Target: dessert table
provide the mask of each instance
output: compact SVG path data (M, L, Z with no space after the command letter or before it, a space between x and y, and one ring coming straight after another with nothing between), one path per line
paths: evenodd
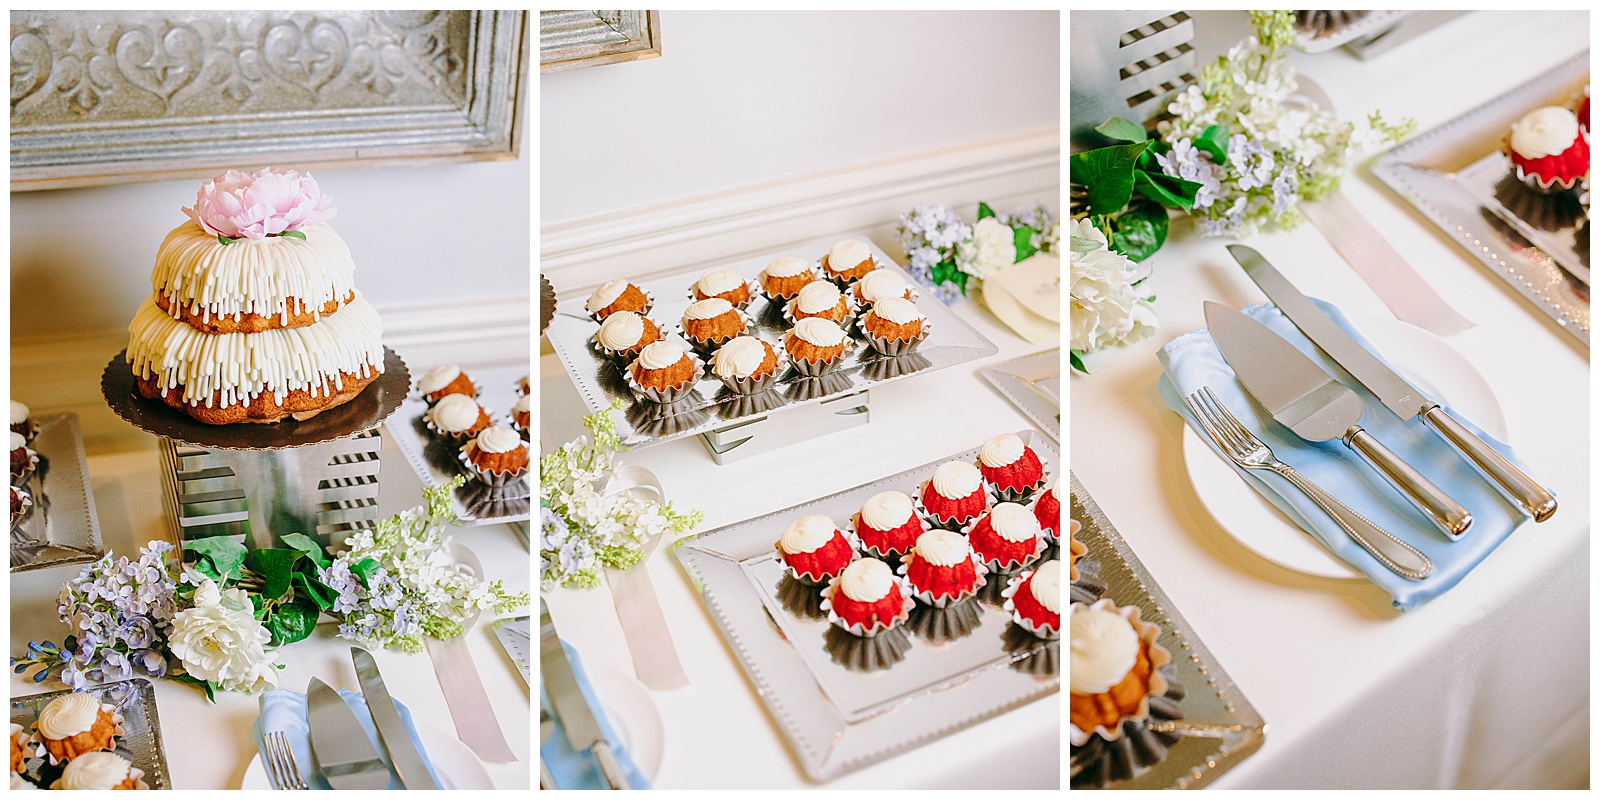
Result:
M1239 308L1265 299L1223 247L1232 240L1201 237L1188 222L1174 221L1174 235L1149 262L1154 274L1141 288L1155 296L1161 328L1145 341L1088 356L1090 373L1071 380L1070 459L1073 471L1270 728L1263 748L1212 784L1218 788L1587 788L1589 763L1590 379L1588 351L1360 167L1344 180L1343 194L1450 305L1477 325L1444 339L1484 376L1504 410L1511 446L1561 503L1550 522L1525 524L1455 588L1413 612L1396 612L1386 594L1367 581L1310 577L1276 565L1235 541L1206 510L1185 472L1181 420L1157 397L1158 349L1180 334L1204 327L1203 301ZM1291 56L1291 62L1326 91L1346 120L1380 108L1388 119L1412 116L1425 131L1587 49L1590 16L1584 12L1471 12L1367 62L1343 52ZM1352 317L1389 317L1386 307L1314 227L1304 226L1248 240L1307 295L1328 301ZM1243 13L1194 12L1202 66L1248 33Z
M1026 417L977 374L979 368L1042 349L1019 338L967 299L951 308L1000 348L995 356L870 389L872 422L720 467L713 462L698 439L691 437L625 453L620 460L655 472L675 508L704 510L700 531L708 531L869 482L978 445L991 435L1033 427ZM654 789L801 788L818 786L805 773L673 554L661 546L646 563L690 686L675 691L648 693L667 733L660 773L653 778ZM829 788L1059 788L1063 750L1060 696L1056 693L824 784ZM587 591L561 589L542 593L561 636L582 655L586 670L601 668L633 677L631 662L608 588ZM556 356L541 358L541 450L546 451L583 433L580 418L587 410ZM627 702L601 697L601 703Z
M222 692L213 706L199 689L169 680L154 680L161 732L174 789L237 789L256 751L251 732L258 710L255 696ZM165 536L157 453L154 449L89 457L89 469L100 523L107 551L136 557L139 545ZM511 763L483 762L496 789L528 789L532 781L530 690L487 626L495 616L486 613L465 639L507 742L519 760ZM56 615L56 597L64 580L76 575L82 564L12 574L10 653L23 654L30 639L60 642L66 630ZM335 688L360 691L347 640L336 638L336 624L324 622L309 638L278 651L280 688L302 691L314 675ZM391 693L419 719L455 736L454 724L428 654L372 651ZM455 542L471 548L485 568L487 580L503 580L509 592L531 591L528 548L508 524L449 530ZM421 482L385 433L381 458L379 512L387 517L421 502ZM9 687L13 698L60 688L52 681L42 686L14 674ZM520 610L504 616L519 616L532 610Z

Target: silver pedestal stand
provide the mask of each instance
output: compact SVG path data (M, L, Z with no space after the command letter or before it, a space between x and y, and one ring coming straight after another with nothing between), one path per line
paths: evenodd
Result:
M113 358L102 377L102 391L111 409L131 424L160 438L163 500L173 543L218 535L233 535L251 549L276 547L279 535L303 532L325 548L340 543L349 532L374 525L378 518L380 425L399 408L410 390L410 375L400 356L385 348L384 372L351 401L303 421L287 420L271 424L206 425L158 401L139 398L125 352Z

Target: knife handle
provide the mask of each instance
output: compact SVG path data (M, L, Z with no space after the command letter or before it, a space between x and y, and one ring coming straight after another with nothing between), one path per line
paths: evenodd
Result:
M1353 426L1341 440L1365 460L1453 540L1464 534L1472 522L1471 514L1420 473L1403 461L1380 442L1359 426Z
M628 790L632 788L619 762L613 753L608 743L602 741L593 746L592 751L610 788L617 790Z
M1425 422L1468 459L1532 517L1535 522L1543 522L1552 517L1557 508L1557 502L1551 493L1535 482L1499 453L1490 447L1447 413L1442 407L1435 405L1420 414Z

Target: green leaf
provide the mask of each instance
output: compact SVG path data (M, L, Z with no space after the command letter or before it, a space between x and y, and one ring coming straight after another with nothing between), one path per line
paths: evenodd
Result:
M259 549L250 552L247 563L251 570L262 576L264 585L260 593L265 598L275 600L282 599L290 590L295 563L306 556L302 551L291 549Z
M981 220L987 218L996 216L995 212L984 202L980 202L978 205L977 220Z
M1019 226L1013 229L1014 235L1014 243L1016 251L1016 262L1021 262L1037 252L1037 248L1030 242L1036 230L1029 226Z
M1169 221L1167 209L1157 202L1147 199L1138 199L1114 219L1115 231L1111 239L1111 247L1136 262L1146 259L1162 247L1169 230Z
M307 597L323 610L330 610L333 605L334 593L319 581L313 579L301 571L296 571L292 578L292 582L298 589L299 596Z
M1121 141L1134 142L1143 142L1149 138L1148 133L1144 127L1132 121L1118 117L1113 117L1094 129L1098 132L1110 138Z
M1194 147L1210 154L1214 163L1220 165L1227 164L1227 142L1229 135L1227 128L1221 125L1211 125L1197 138L1193 142Z
M1074 236L1069 236L1069 243L1071 252L1092 252L1099 249L1103 246L1099 241L1087 238Z
M1139 157L1149 146L1149 141L1123 145L1115 145L1072 155L1069 160L1070 182L1087 188L1087 202L1089 213L1096 215L1115 213L1128 203L1134 188L1134 167Z
M305 534L297 533L291 533L280 537L280 542L288 548L302 552L319 566L326 568L331 562L324 552L321 546L313 539Z
M166 677L185 683L196 686L203 689L209 702L215 703L215 686L208 681L205 681L188 674L169 673Z
M271 635L271 644L277 646L300 641L308 637L314 629L320 610L317 604L307 599L298 599L292 603L279 605L274 612L263 621L263 625Z
M356 575L361 582L364 588L371 589L370 584L371 576L382 566L376 559L370 558L366 558L351 566L351 572Z
M1069 352L1070 367L1084 374L1090 374L1083 362L1081 356L1083 352L1072 348Z
M1134 191L1169 207L1187 210L1192 207L1195 196L1202 184L1158 174L1154 175L1139 170L1134 177Z
M247 553L245 546L228 535L222 535L193 540L184 545L184 550L195 553L203 562L198 569L220 583L229 580L235 580L242 576L241 568Z
M217 238L221 245L229 245L238 240L236 238L230 238L218 233Z
M287 231L277 234L278 237L285 238L291 238L303 241L307 239L306 235L301 231L295 230L297 231Z

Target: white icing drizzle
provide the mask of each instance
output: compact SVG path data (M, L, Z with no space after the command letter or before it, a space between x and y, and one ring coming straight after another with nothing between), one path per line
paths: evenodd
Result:
M825 281L814 281L801 288L793 301L799 311L809 314L821 313L836 307L842 296L840 290L832 283Z
M1530 112L1513 125L1510 137L1510 147L1523 158L1534 159L1560 154L1572 145L1579 133L1577 118L1571 110L1558 106L1546 106Z
M865 603L875 603L888 595L894 584L893 572L885 562L868 557L853 561L843 572L840 577L840 590L851 599Z
M1059 614L1060 588L1060 561L1053 559L1046 562L1039 567L1029 581L1031 594L1038 603L1053 614Z
M1000 468L1014 463L1022 456L1024 449L1024 444L1018 436L1008 433L1004 433L992 437L983 444L980 450L979 459L986 466L993 468Z
M1000 537L1010 542L1019 542L1037 539L1043 532L1037 519L1028 508L1020 504L1006 502L995 505L990 514L990 525Z
M798 554L815 552L832 540L836 530L831 519L825 515L814 514L800 517L789 525L781 535L779 545L785 553Z
M902 274L890 269L874 269L861 279L858 286L859 295L866 302L873 303L886 298L904 298L907 286Z
M604 283L591 294L586 303L586 309L591 312L597 312L609 306L617 300L630 284L626 280L616 279Z
M811 261L795 256L785 256L777 259L770 263L763 271L767 277L783 278L792 277L809 271L811 267Z
M604 347L613 351L621 351L632 347L640 341L645 332L643 317L634 312L620 311L607 316L597 332L597 340Z
M16 450L24 447L26 443L26 440L24 436L15 432L10 432L10 450Z
M841 344L845 338L845 333L837 324L830 320L822 318L806 318L799 321L791 332L800 339L817 347L832 347Z
M767 346L761 341L753 337L745 335L736 337L722 346L711 358L711 366L714 374L721 378L738 377L747 377L755 372L765 360L767 353Z
M166 297L173 314L186 310L205 321L247 314L278 318L286 324L291 310L303 310L320 318L322 307L331 300L343 301L354 289L354 264L348 247L327 224L315 224L304 227L305 240L278 236L259 239L239 239L225 246L193 222L188 221L169 232L158 251L150 279L155 292ZM287 299L293 297L305 307L289 309Z
M861 519L868 526L875 530L886 531L895 529L907 523L914 513L913 504L908 496L898 491L887 491L872 496L861 508Z
M860 240L844 240L833 245L828 255L827 263L829 271L839 273L849 271L872 258L869 246Z
M147 297L132 321L127 356L135 375L145 378L155 377L164 394L182 384L183 399L188 405L225 406L247 403L268 390L281 400L292 390L304 390L315 396L333 395L342 390L342 372L364 377L383 370L382 325L377 313L360 295L337 312L312 325L253 333L206 334L166 315L152 297Z
M669 367L677 363L685 357L684 351L676 345L670 342L663 340L651 344L642 349L637 361L642 368L654 370Z
M726 300L713 297L693 303L684 311L683 320L703 320L716 318L733 310L733 306Z
M899 325L903 325L921 319L921 315L917 310L915 304L900 297L888 297L876 301L872 307L872 314L888 322Z
M42 709L35 724L36 730L47 739L61 740L89 731L100 714L100 703L94 696L79 692L73 692L58 697Z
M1090 695L1105 693L1122 681L1133 668L1139 652L1139 636L1129 621L1113 611L1075 606L1070 623L1071 654L1069 667L1070 689L1073 694Z
M481 411L477 402L471 397L461 394L452 394L446 396L426 412L427 417L439 428L447 432L456 433L469 429L478 421Z
M29 408L25 405L13 399L10 403L10 424L17 424L26 421L29 415Z
M83 754L70 761L59 779L52 784L52 789L77 790L109 790L126 780L130 773L131 763L120 755L107 751L97 751Z
M978 490L981 484L981 474L975 466L965 461L951 461L943 464L937 469L931 481L934 489L941 497L954 500L968 497Z
M965 537L951 531L935 529L919 535L915 545L917 556L936 566L949 567L969 558L971 551L968 541Z
M506 453L525 445L520 436L509 427L496 425L487 428L478 434L474 440L474 446L479 450L485 453L494 454Z
M520 397L514 405L512 411L514 414L531 413L531 393Z
M745 279L732 270L724 268L709 270L698 279L697 285L701 293L708 296L718 295L733 291L745 283Z
M432 368L418 380L418 388L422 393L429 394L443 389L456 379L461 373L461 368L455 364L444 364Z

